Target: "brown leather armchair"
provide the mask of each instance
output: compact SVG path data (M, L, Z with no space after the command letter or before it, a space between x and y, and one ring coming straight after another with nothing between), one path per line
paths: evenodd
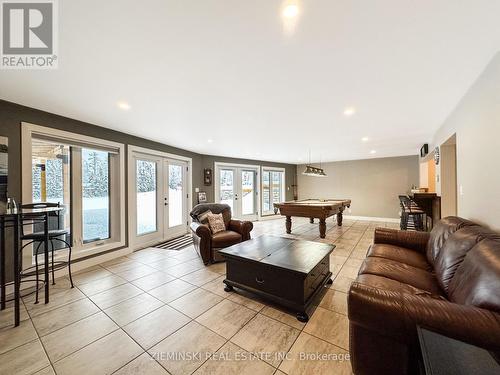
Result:
M500 356L500 237L486 228L467 220L456 217L449 217L440 221L430 233L400 231L383 228L376 229L374 241L361 267L357 278L350 287L348 301L351 363L355 374L407 374L416 373L419 347L416 329L417 325L447 336L485 348Z
M202 258L205 265L215 262L225 260L222 256L218 254L218 250L250 239L250 233L253 228L253 223L248 221L234 220L231 217L231 210L230 206L226 204L207 203L205 204L199 204L194 207L190 214L192 218L191 229L193 233L193 240L195 248ZM222 213L224 220L226 230L213 235L208 224L199 222L199 216L209 210L215 214Z

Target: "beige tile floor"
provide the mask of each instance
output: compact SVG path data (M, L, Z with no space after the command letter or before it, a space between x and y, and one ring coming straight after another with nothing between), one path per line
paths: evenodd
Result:
M293 223L293 234L285 235L283 219L255 222L252 237L268 234L332 243L337 246L331 256L331 268L334 280L307 324L297 321L293 314L241 291L223 292L225 264L221 263L205 267L192 247L177 251L148 248L79 272L74 277L76 287L70 290L67 278L61 278L51 289L51 303L34 305L33 295L24 299L21 312L22 324L15 329L12 325L12 306L0 313L0 374L209 374L351 374L348 355L349 343L346 293L359 268L373 237L374 228L378 226L397 227L397 224L346 220L343 227L337 227L333 220L328 220L326 239L319 239L317 224L310 224L308 220L296 219ZM331 360L319 360L312 356L318 353L329 354Z

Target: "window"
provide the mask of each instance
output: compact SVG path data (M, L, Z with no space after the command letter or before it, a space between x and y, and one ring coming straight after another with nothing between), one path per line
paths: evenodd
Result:
M181 165L171 164L169 162L168 169L168 185L169 219L168 223L169 227L174 227L183 224L184 211L184 207L183 178L183 168Z
M137 213L137 234L141 235L157 231L157 176L157 163L153 161L141 160L136 160L136 171Z
M32 202L37 203L42 202L59 203L63 209L58 218L59 222L55 223L51 220L50 225L59 225L61 229L65 229L71 232L71 211L70 192L71 170L70 147L66 145L56 142L50 142L36 139L32 139L32 168L31 172L32 176ZM43 225L37 225L35 230L43 230ZM65 240L70 241L71 235L70 233ZM56 243L56 246L61 244Z
M242 214L247 215L254 214L256 210L255 207L255 185L254 187L255 181L256 171L250 170L241 170L242 198Z
M73 255L75 259L117 248L125 245L125 200L124 145L114 142L30 124L23 123L21 128L22 136L22 181L22 202L46 202L61 203L63 220L59 219L58 228L69 230L71 235L66 239L73 244ZM30 252L26 250L23 254L23 261L32 265L33 258L29 259Z
M262 175L262 215L269 215L274 214L274 203L278 203L284 201L285 195L284 184L285 173L284 169L272 168L263 168Z
M83 242L86 243L110 238L110 204L109 200L110 196L109 163L109 153L107 152L88 149L82 149L82 200L83 232Z
M270 172L268 171L263 171L262 180L262 186L263 208L263 212L270 212L271 210L270 188Z
M47 202L65 204L69 204L70 172L70 148L66 145L49 142L40 141L35 139L32 143L32 179L33 183L32 198L32 202Z
M282 176L283 172L272 171L274 172L270 172L271 176L271 185L272 199L272 203L278 203L282 201L282 195L283 185Z
M234 211L233 202L235 190L234 183L234 171L231 169L221 169L220 174L220 195L219 199L220 203L228 204L231 208L232 213Z

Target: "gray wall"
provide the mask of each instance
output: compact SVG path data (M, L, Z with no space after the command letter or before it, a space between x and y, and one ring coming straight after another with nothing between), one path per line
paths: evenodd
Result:
M299 199L317 198L326 199L330 198L334 199L339 198L352 200L351 212L346 214L357 216L379 217L390 218L398 218L399 206L398 195L407 193L413 184L417 185L419 181L419 173L418 156L406 156L402 157L380 158L373 159L333 162L322 164L327 177L323 178L301 175L306 166L302 165L297 167Z
M458 203L458 215L488 226L495 230L500 230L500 176L499 172L500 128L500 110L499 99L500 77L500 53L499 51L469 90L435 135L432 147L440 146L452 136L456 135L456 155ZM438 177L444 174L445 165L440 163L435 170ZM439 195L442 191L441 178L435 185Z

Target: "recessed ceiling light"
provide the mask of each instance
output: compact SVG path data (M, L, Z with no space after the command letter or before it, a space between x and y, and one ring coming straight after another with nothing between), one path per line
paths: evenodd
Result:
M129 110L131 108L129 104L126 102L121 101L117 103L117 105L120 109L125 110Z
M283 17L288 18L294 18L298 16L299 12L299 7L295 4L289 4L283 8L283 14L282 12Z
M354 107L348 107L346 108L345 108L344 112L343 112L345 116L349 117L355 114L356 110Z
M372 150L371 149L370 154L376 154L376 150Z
M363 142L368 142L369 140L369 138L368 137L364 137L360 140Z
M207 141L208 143L212 143L214 141L212 139L208 139Z

